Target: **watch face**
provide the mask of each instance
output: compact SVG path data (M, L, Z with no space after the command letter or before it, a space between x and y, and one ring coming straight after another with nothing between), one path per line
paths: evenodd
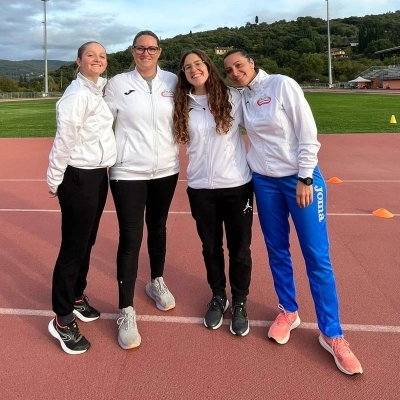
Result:
M313 184L313 179L309 177L305 178L300 178L298 179L306 185L309 186Z

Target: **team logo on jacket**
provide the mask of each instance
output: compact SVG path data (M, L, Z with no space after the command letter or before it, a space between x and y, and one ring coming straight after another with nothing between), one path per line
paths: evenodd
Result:
M161 94L162 97L172 97L174 96L174 92L173 91L169 89L165 89Z
M265 96L258 99L257 104L259 106L265 105L270 103L271 101L271 97L267 96Z

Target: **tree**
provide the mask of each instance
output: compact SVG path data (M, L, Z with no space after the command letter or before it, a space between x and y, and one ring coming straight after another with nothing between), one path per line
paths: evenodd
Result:
M0 77L0 91L7 92L16 92L18 91L18 87L17 82L5 76L1 76L3 77Z
M259 20L258 16L256 16L255 19L255 24L258 24Z
M325 57L320 55L321 54L303 54L300 59L298 65L298 71L301 73L310 72L320 75L323 73L326 61L325 62Z
M308 39L300 39L298 42L296 48L295 46L295 50L300 54L309 53L315 53L316 51L316 47L315 43Z
M373 56L376 51L382 50L395 47L395 46L390 40L386 39L380 39L378 40L374 40L370 42L364 50L364 54L368 55Z

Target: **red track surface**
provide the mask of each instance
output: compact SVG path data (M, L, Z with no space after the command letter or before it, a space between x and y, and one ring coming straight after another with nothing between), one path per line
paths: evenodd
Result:
M50 295L52 271L60 242L60 215L57 199L49 198L45 177L52 139L0 139L0 324L0 383L2 399L242 399L398 399L400 390L399 370L400 338L400 223L400 135L321 135L320 166L326 179L337 175L343 184L329 184L328 217L332 255L341 303L341 314L347 337L364 367L363 376L349 377L338 371L331 356L318 343L314 309L298 244L293 240L292 249L296 270L298 297L303 327L294 331L288 344L281 346L267 340L267 324L274 319L278 311L259 223L255 216L252 251L254 266L248 309L251 326L250 334L244 338L233 337L225 323L218 331L209 331L201 324L210 296L201 254L201 248L189 210L185 189L186 158L182 149L182 172L168 222L168 248L165 278L177 301L176 309L166 313L159 311L145 293L149 272L145 241L142 248L135 301L136 312L144 319L138 322L143 344L137 349L125 351L117 345L117 287L115 277L115 260L118 235L116 218L110 195L101 225L98 240L94 249L87 293L92 303L103 312L103 319L89 324L80 323L81 330L93 345L84 355L72 356L65 354L46 328L51 315ZM395 218L385 219L372 216L372 211L382 207L395 214Z

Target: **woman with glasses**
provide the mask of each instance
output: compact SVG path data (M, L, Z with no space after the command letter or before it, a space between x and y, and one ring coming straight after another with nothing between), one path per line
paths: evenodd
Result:
M136 316L133 300L138 268L138 262L145 220L147 228L147 243L151 278L146 287L146 293L153 300L159 310L166 311L175 307L175 300L163 279L166 250L166 222L170 206L177 182L179 169L178 146L174 141L173 128L173 97L177 80L176 75L162 70L157 65L161 52L158 37L151 31L141 31L135 36L131 50L135 64L135 70L120 74L112 78L106 88L105 99L116 120L115 131L117 146L117 161L110 170L110 186L114 201L119 225L119 242L117 256L117 276L119 292L119 306L120 310L118 342L123 349L137 348L142 341L136 325Z
M310 108L299 85L292 79L283 75L271 75L256 67L253 59L243 50L228 51L224 56L224 67L229 78L234 84L243 87L242 96L244 124L250 141L250 147L247 157L253 173L253 182L259 218L267 248L270 266L279 303L280 312L268 332L268 337L280 344L286 344L290 337L291 331L300 325L289 239L290 233L289 214L294 224L304 259L320 331L319 341L322 347L333 355L336 364L340 371L350 375L362 373L362 367L344 338L340 322L337 290L329 252L329 243L326 218L326 185L318 166L318 153L320 145L317 139L317 128Z
M175 98L174 126L177 143L186 144L189 163L187 171L188 185L187 189L191 210L202 244L204 261L207 273L207 280L213 294L204 319L205 326L210 329L218 329L223 321L223 315L229 305L226 292L226 281L223 242L223 229L225 228L227 246L229 253L229 278L232 296L232 318L229 330L235 335L244 336L250 332L246 309L246 301L249 291L252 264L250 248L253 216L253 191L251 179L251 172L247 164L245 145L239 129L242 118L241 97L237 90L226 86L209 57L203 51L193 50L185 54L181 59Z

